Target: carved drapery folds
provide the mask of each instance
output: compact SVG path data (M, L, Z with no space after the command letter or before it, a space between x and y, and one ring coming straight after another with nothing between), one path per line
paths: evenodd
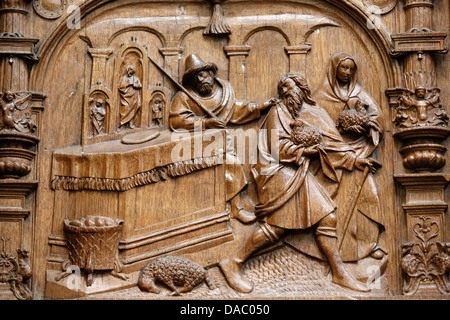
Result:
M446 164L447 155L446 140L450 134L448 123L447 102L440 99L441 90L436 82L436 65L434 53L447 53L448 49L444 46L445 32L433 31L434 0L405 0L404 8L406 19L406 32L392 35L393 47L391 52L392 56L403 60L403 83L401 87L389 89L385 92L389 98L393 116L392 120L395 128L394 137L404 144L399 151L403 159L403 166L412 173L395 174L395 180L406 189L406 202L402 205L406 216L408 240L402 247L401 265L404 277L403 290L404 294L412 295L421 292L431 292L436 291L444 294L448 293L448 243L442 242L445 226L445 214L448 206L445 200L444 191L449 181L448 175L439 172ZM427 198L427 194L433 196Z

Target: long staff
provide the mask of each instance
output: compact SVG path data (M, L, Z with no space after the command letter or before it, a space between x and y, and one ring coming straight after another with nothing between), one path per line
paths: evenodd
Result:
M211 117L216 120L219 120L216 115L215 115L209 110L197 99L183 86L175 79L163 68L155 61L149 56L148 56L151 62L161 71L173 82L187 95L204 111Z
M366 166L363 172L363 176L357 190L356 196L352 204L351 211L346 220L344 224L344 231L339 246L339 250L340 250L344 241L345 236L347 233L348 228L352 217L353 217L356 207L360 195L364 184L366 180L370 170L370 166ZM381 163L378 162L372 159L377 166L381 166Z

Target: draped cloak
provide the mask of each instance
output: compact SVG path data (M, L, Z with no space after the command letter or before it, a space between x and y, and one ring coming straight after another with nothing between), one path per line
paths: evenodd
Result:
M335 204L327 190L324 188L324 184L337 184L336 172L343 169L352 170L355 162L356 156L354 152L342 139L336 130L332 121L323 109L304 103L298 116L306 126L313 126L320 129L323 135L322 150L320 159L312 160L308 157L303 156L304 147L300 147L292 142L290 124L294 119L286 106L281 103L271 109L262 124L259 135L259 152L258 162L252 169L257 188L259 201L255 211L256 215L269 224L288 229L307 229L335 210ZM314 174L318 167L328 179L323 185L317 179Z
M222 79L216 78L217 82L216 90L208 97L199 96L192 90L188 90L202 105L218 118L227 124L243 124L254 120L260 117L260 111L257 104L236 100L234 90L229 82ZM183 129L192 131L198 123L202 123L203 129L206 129L205 124L205 120L210 117L206 112L183 91L179 91L174 96L170 110L169 117L171 130ZM228 201L238 194L248 183L248 179L241 164L237 161L236 156L233 151L227 148L225 165L226 193L226 200Z
M138 77L134 74L131 76L126 75L122 76L119 82L120 102L120 126L130 122L133 124L139 111L141 107L141 91L142 85Z
M347 233L344 238L344 225L353 205L358 186L362 180L362 171L355 170L351 172L344 172L336 189L329 190L338 207L337 214L337 230L341 248L340 253L344 261L356 261L366 257L379 245L380 227L382 219L380 201L374 176L369 173L362 187L361 194L357 200L355 213L350 221ZM335 122L341 112L355 107L356 102L360 100L367 104L367 112L371 120L379 124L380 128L382 124L382 111L370 95L357 82L357 67L353 57L347 53L338 53L331 57L326 77L323 83L313 94L313 99L328 112L331 117ZM341 133L342 137L355 151L360 158L370 157L377 147L381 138L381 133L372 128L368 135L361 135ZM341 88L336 77L339 63L348 59L354 60L356 69L349 83L347 88Z

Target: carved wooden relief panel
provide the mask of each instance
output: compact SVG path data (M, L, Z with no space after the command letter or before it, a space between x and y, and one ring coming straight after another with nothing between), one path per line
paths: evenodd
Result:
M172 299L172 295L188 299L373 298L382 299L410 296L447 299L449 294L449 223L447 218L449 170L448 152L449 92L447 42L449 4L445 1L385 0L196 1L18 0L0 3L0 22L0 34L1 106L0 137L0 297L15 299Z

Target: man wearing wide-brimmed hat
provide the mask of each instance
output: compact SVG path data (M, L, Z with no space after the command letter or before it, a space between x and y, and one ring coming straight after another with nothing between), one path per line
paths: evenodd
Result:
M185 71L181 81L184 89L175 94L170 111L170 126L172 130L192 130L201 126L202 129L224 128L230 124L243 124L259 118L261 111L275 104L275 100L271 99L260 105L236 100L234 90L229 82L216 77L217 69L216 64L203 61L197 54L190 54L185 61ZM255 220L255 215L241 208L236 208L233 204L237 199L238 193L246 187L247 181L241 165L237 164L227 164L226 184L226 199L231 202L232 217L235 211L235 217L244 222L250 222Z

